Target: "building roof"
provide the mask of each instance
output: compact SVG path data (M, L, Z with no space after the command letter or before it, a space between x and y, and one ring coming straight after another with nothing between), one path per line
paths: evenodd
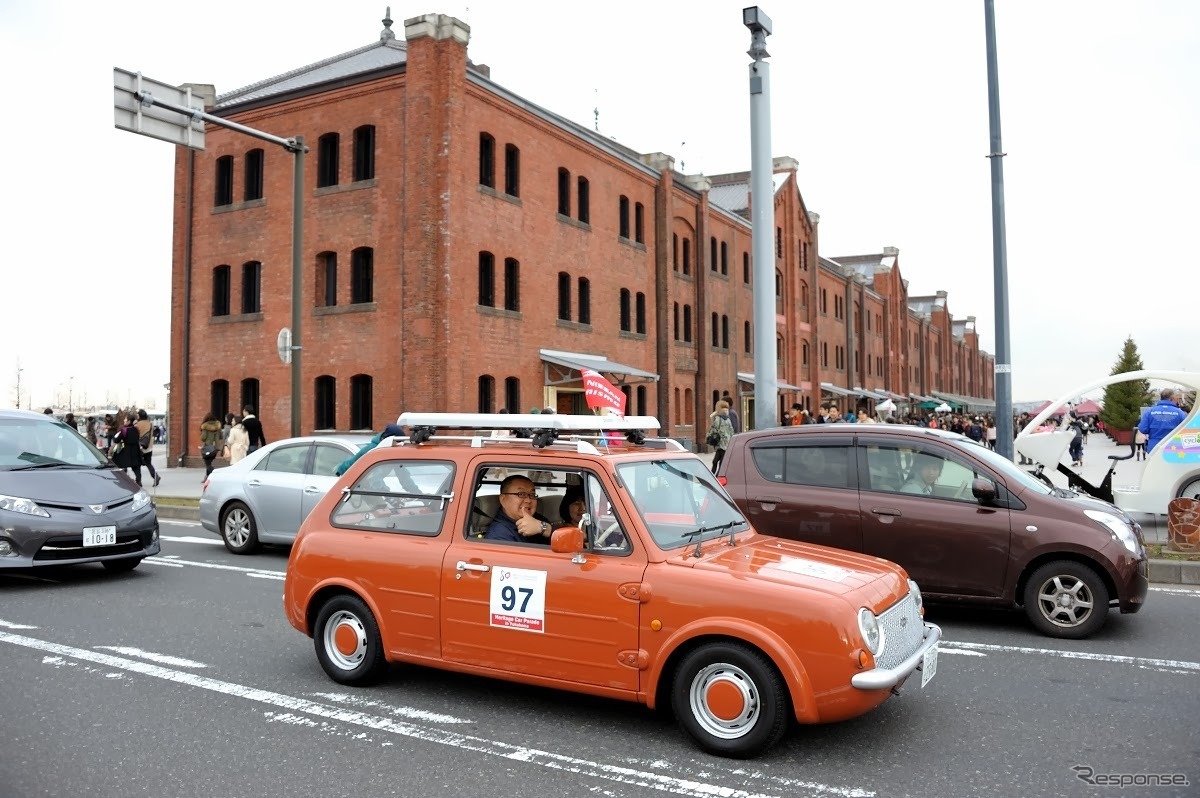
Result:
M750 185L749 178L728 182L721 182L721 176L710 178L713 184L709 192L709 203L739 214L749 211ZM790 177L783 173L772 174L773 194L777 194L784 183Z

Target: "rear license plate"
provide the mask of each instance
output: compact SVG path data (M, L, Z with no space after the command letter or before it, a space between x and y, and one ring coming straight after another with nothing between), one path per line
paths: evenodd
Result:
M928 684L936 674L937 664L938 647L936 645L931 648L923 655L922 666L922 689Z
M83 546L87 547L109 545L116 545L116 526L101 526L99 527L87 527L83 528Z

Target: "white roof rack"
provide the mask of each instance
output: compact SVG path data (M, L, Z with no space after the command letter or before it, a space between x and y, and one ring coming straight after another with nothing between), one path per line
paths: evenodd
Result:
M622 418L614 415L575 415L548 413L540 414L431 413L416 413L404 412L397 418L397 424L412 429L418 427L430 427L438 429L505 429L509 430L526 429L544 429L562 432L573 431L602 431L657 430L660 426L657 418L649 416L631 416Z

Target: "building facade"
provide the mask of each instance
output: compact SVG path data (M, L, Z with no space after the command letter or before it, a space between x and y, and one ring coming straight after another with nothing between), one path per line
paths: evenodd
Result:
M521 98L490 79L490 69L467 59L468 27L450 16L429 15L407 20L401 42L386 19L378 42L211 99L210 112L282 137L303 136L308 149L303 187L301 431L379 429L404 410L488 412L550 406L561 412L586 412L579 369L596 368L626 393L628 412L658 416L665 435L703 440L708 415L718 395L730 391L744 419L753 419L752 263L748 173L704 177L681 174L668 154L641 154ZM209 126L206 152L181 151L176 159L173 270L171 456L196 455L202 417L256 407L269 441L290 434L292 369L276 356L277 335L291 320L293 154L237 132ZM984 401L992 396L991 357L979 350L972 317L955 322L941 293L931 302L908 296L895 252L830 260L818 256L818 216L807 209L797 184L795 159L778 157L775 161L775 328L780 407L837 400L844 406L926 398L938 390Z

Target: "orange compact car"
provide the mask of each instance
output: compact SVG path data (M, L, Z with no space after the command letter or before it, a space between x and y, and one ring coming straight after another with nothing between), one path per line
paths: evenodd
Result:
M681 726L707 752L734 757L754 757L778 741L789 724L835 721L861 715L884 701L916 670L924 687L936 672L939 627L924 623L920 591L899 566L878 558L757 534L700 459L669 439L644 438L643 430L658 428L657 419L557 415L405 414L399 418L410 437L387 439L357 461L312 511L300 529L288 563L284 602L290 624L313 638L317 657L326 674L339 683L362 686L383 677L388 663L410 663L672 708ZM496 427L516 434L493 438ZM613 447L613 431L626 438Z

